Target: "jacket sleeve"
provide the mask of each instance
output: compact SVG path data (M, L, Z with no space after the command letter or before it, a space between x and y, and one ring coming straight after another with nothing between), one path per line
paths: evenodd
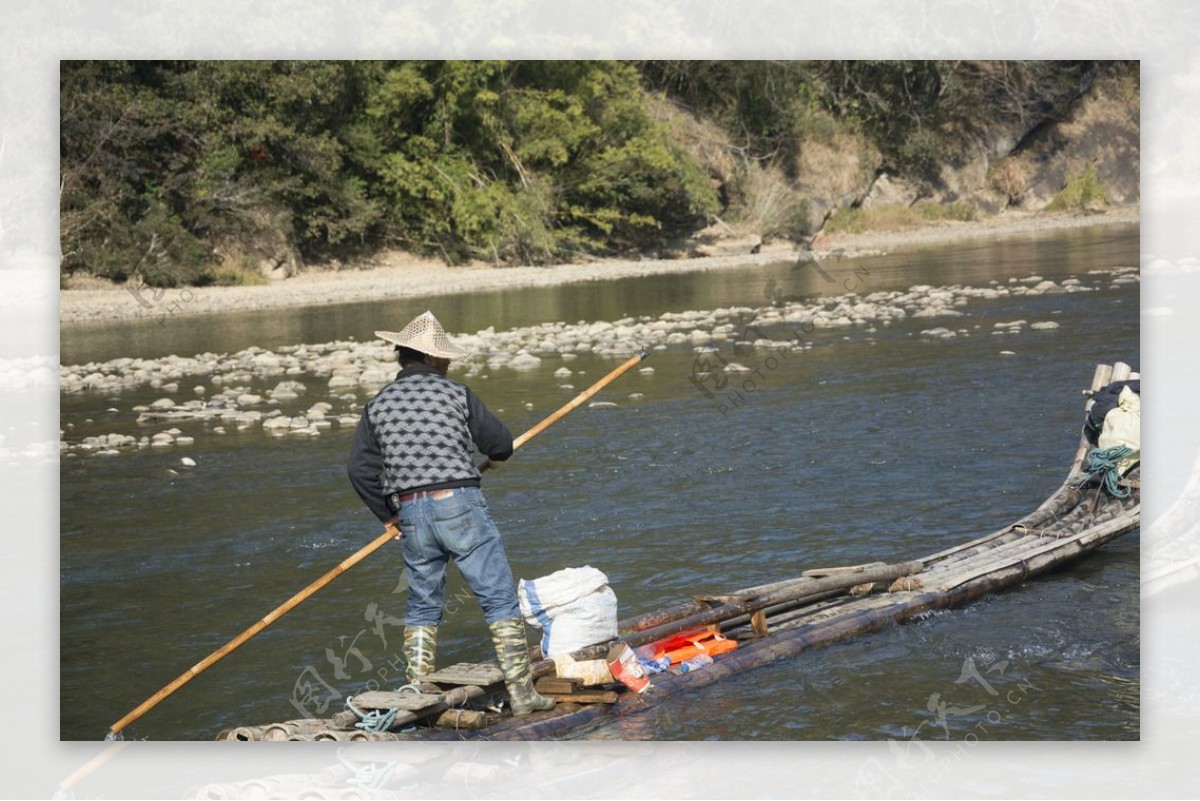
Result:
M381 521L386 522L392 519L394 515L386 503L382 481L383 465L382 454L364 409L357 428L350 455L348 466L348 474L350 482L359 496L367 506Z
M479 451L493 461L505 461L513 454L513 438L506 426L488 410L482 401L468 387L467 396L469 413L468 418L468 426L473 440Z

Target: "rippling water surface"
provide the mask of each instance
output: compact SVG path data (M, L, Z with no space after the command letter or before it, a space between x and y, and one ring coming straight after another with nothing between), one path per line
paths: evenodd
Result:
M955 319L911 320L870 333L858 328L821 331L812 350L790 355L725 412L688 380L694 355L686 345L652 354L653 375L627 374L602 395L617 407L579 409L486 479L485 489L519 577L535 577L566 566L592 565L607 572L626 616L704 592L716 593L788 577L810 567L915 558L996 529L1036 506L1061 482L1076 444L1084 387L1096 363L1123 360L1138 366L1138 288L1135 284L1093 292L974 301ZM194 446L63 460L61 475L61 737L97 740L118 717L376 535L379 529L344 479L351 431L335 427L316 439L274 439L257 431L217 436L196 423ZM911 749L932 739L1137 739L1139 730L1138 535L1121 538L1077 565L973 604L775 664L666 702L649 713L579 733L588 738L730 739L893 739ZM460 330L762 304L772 279L790 295L841 294L813 271L783 263L739 270L419 301L240 315L170 325L158 332L127 324L64 330L63 362L217 351L368 336L431 305ZM373 678L394 686L404 606L399 550L386 546L132 725L127 734L154 739L211 739L220 728L292 718L339 694L357 693ZM977 285L1035 273L1055 280L1137 263L1137 229L1111 227L897 254L835 265L838 281L865 269L863 293L924 283ZM496 372L471 383L516 434L573 396L558 388L553 357L531 373ZM76 432L150 433L167 425L137 426L128 409L162 395L147 388L114 396L63 396L62 422ZM482 617L453 572L440 658L446 662L490 659ZM993 337L994 321L1056 320L1057 329ZM571 363L579 389L614 366L613 361L584 356ZM937 325L968 329L969 336L933 341L918 332ZM297 376L308 385L301 408L327 398L321 378Z

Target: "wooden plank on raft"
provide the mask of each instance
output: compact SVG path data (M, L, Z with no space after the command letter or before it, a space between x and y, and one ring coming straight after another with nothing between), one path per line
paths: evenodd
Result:
M386 691L369 691L353 697L354 706L364 711L369 710L382 709L386 710L395 709L408 712L414 712L426 709L440 703L443 699L442 695L409 692L401 693Z
M808 569L802 572L802 577L818 578L851 573L858 573L870 568L883 567L886 563L878 562L872 562L858 565Z
M467 709L453 709L442 712L434 722L435 727L462 730L476 730L484 728L487 724L487 715L483 711Z
M581 704L615 704L619 698L619 693L615 691L593 690L570 693L542 693L547 697L559 702L567 702Z
M572 693L580 690L583 685L582 681L579 679L546 676L537 679L534 686L537 691L542 694L553 693Z
M950 557L999 539L1013 535L1014 526L1008 527L984 536L936 553L924 558L923 562L927 565L946 560ZM1023 536L1019 531L1015 536Z
M821 604L829 599L844 595L845 591L841 589L834 589L821 593L806 595L800 598L761 608L753 613L744 614L724 619L718 624L721 631L728 631L752 625L752 617L760 612L764 615L770 627L774 625L779 616L793 611L799 607L805 607Z
M960 571L969 566L993 562L1007 554L1021 551L1028 548L1033 544L1043 544L1046 537L1034 532L1022 532L1009 539L996 540L988 547L960 558L937 563L922 572L921 576L944 575L950 572Z
M916 573L924 569L924 564L918 560L908 562L871 568L823 578L809 578L793 583L781 583L781 589L759 595L751 600L728 604L701 612L625 636L624 640L631 647L636 647L662 639L680 632L713 625L725 620L807 596L816 596L831 590L844 591L857 584L891 579Z
M706 605L712 608L725 604L731 604L740 602L750 600L754 597L753 595L739 594L715 595L696 595L692 596L693 600L697 603Z
M486 686L502 682L504 678L501 670L498 665L491 663L459 663L439 670L424 677L424 681L440 684Z
M963 573L942 578L938 586L939 591L946 592L960 585L1007 568L1026 563L1035 557L1058 550L1066 550L1068 546L1100 537L1112 531L1131 526L1139 520L1139 515L1132 513L1118 517L1103 524L1089 528L1070 537L1054 538L1048 543L1019 554Z
M685 603L618 621L618 632L624 636L661 625L714 607L711 601L692 600ZM753 598L792 586L809 585L814 581L814 577L801 575L790 579L739 589L725 596L708 595L702 597L714 599L721 597L740 598ZM874 562L861 565L848 566L843 568L832 568L814 569L818 573L825 574L829 571L858 572L865 569L885 566L884 562ZM597 654L589 657L577 656L577 658L598 658L604 654Z

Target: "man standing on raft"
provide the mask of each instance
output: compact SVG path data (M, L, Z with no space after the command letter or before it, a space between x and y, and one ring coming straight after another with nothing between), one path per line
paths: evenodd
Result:
M471 443L493 462L507 460L513 452L513 436L468 387L445 377L451 359L469 355L454 345L434 314L426 311L398 333L377 331L375 335L394 344L401 369L396 378L367 403L357 429L348 465L349 480L366 505L384 524L393 521L399 526L410 584L404 638L407 681L417 683L434 670L438 627L442 619L447 561L452 558L484 612L516 716L552 708L555 702L534 691L524 625L520 614L515 582L500 537L480 488L480 473L472 457Z

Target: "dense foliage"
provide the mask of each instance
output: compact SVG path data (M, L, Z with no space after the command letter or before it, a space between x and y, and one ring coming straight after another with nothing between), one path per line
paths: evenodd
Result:
M693 228L718 207L709 180L647 114L639 75L631 65L609 62L313 62L63 62L61 76L62 245L64 271L82 270L120 280L133 276L154 284L214 281L220 261L276 250L280 238L306 258L344 257L390 245L441 256L452 263L472 257L537 263L585 252L630 251Z
M743 163L769 163L793 170L800 147L832 125L851 126L874 140L892 172L932 182L936 167L978 120L1013 115L1039 119L1079 92L1093 67L1083 62L658 62L80 61L61 65L62 269L156 284L227 282L258 271L264 261L345 259L392 246L457 263L474 257L504 263L535 263L641 250L702 227L732 195L673 139L668 124L650 111L652 92L717 122L728 135L726 149Z

